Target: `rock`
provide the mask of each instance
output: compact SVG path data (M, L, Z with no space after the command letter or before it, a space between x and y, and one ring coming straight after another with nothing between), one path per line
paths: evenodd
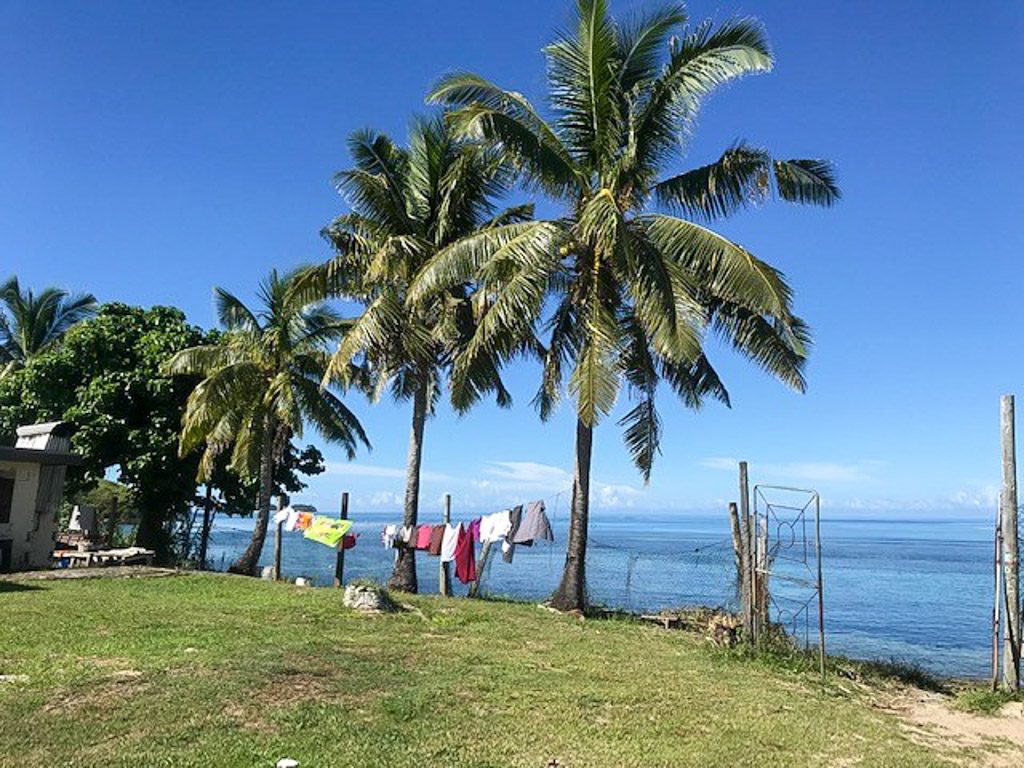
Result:
M264 580L273 581L274 577L273 566L263 566L261 573L261 578Z
M708 620L708 630L711 641L717 646L727 648L735 647L739 641L738 629L740 623L737 617L726 614L715 614Z
M385 588L371 584L357 583L346 586L343 598L343 603L346 607L365 612L396 612L399 608L390 597Z
M298 768L299 762L291 758L281 758L276 764L276 768Z
M303 587L308 587L312 586L311 580L304 577L297 577L294 582L296 586Z

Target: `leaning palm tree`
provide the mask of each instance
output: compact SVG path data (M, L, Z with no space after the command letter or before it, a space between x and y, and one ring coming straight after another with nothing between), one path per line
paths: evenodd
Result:
M661 423L655 408L655 390L663 379L688 406L697 407L707 396L728 402L728 394L702 348L708 331L724 337L738 351L796 390L804 390L803 365L809 341L808 327L792 312L792 293L780 272L704 225L775 196L790 201L830 206L840 197L830 164L817 160L779 160L745 142L732 145L717 161L693 170L674 172L703 99L720 85L745 75L770 70L773 61L761 26L749 18L688 28L684 8L674 4L622 25L609 15L606 0L578 0L575 27L546 47L552 122L545 119L524 96L469 73L444 77L428 99L449 106L454 130L501 152L518 167L523 180L564 205L563 218L498 226L446 248L418 276L409 295L412 301L473 277L489 308L453 368L454 389L515 350L542 317L546 334L542 383L536 402L544 419L558 400L565 370L577 413L572 512L564 573L551 603L562 610L585 607L585 568L593 429L612 409L624 382L635 404L620 421L630 453L646 482L659 447Z
M95 315L97 307L96 298L90 294L71 295L67 291L51 287L44 289L38 296L31 290L22 290L17 277L11 277L0 288L0 377L6 372L22 366L33 356L57 343L72 326Z
M424 118L413 122L408 147L401 147L387 136L370 131L353 132L348 143L355 166L336 175L336 185L351 203L351 211L336 218L324 233L335 249L336 257L307 275L308 296L338 296L363 304L364 310L341 342L333 358L327 378L346 381L356 362L367 370L375 399L388 390L396 400L413 401L404 502L404 525L417 525L425 424L443 388L455 351L471 337L475 327L473 299L466 284L455 282L437 291L422 292L416 305L406 302L408 287L416 273L442 249L471 234L521 220L533 213L529 205L498 212L493 199L507 188L510 173L494 151L454 140L440 118ZM472 382L473 396L457 398L465 405L492 391L501 406L511 402L495 367L481 366ZM389 584L391 588L416 593L415 553L400 549Z
M216 456L230 449L230 468L244 478L259 479L257 518L249 546L228 570L249 575L255 574L266 535L275 470L293 436L301 438L305 423L313 425L326 440L341 445L351 459L359 445L370 446L360 422L337 396L320 384L331 358L327 347L341 338L348 324L322 303L300 301L293 290L295 279L302 269L280 277L275 270L261 283L258 294L261 307L255 312L234 295L218 287L215 292L218 317L225 332L213 343L180 351L165 364L166 372L204 377L187 400L179 447L183 456L203 446L198 480L205 483L213 472Z

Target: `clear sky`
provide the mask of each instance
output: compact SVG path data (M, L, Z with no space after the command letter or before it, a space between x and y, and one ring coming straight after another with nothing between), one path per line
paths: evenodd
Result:
M806 396L790 392L726 351L715 357L733 397L732 410L714 404L695 415L663 396L664 452L646 489L629 462L613 418L599 428L595 443L596 500L603 509L710 509L735 495L734 458L749 459L753 480L816 487L829 507L942 515L967 509L990 514L999 477L998 395L1023 390L1021 265L1024 252L1024 193L1021 186L1021 55L1024 51L1024 4L1011 0L935 4L932 0L870 1L722 0L690 4L693 19L754 15L764 20L777 56L776 70L722 90L707 104L686 164L707 163L740 137L784 157L826 157L837 163L845 199L833 210L769 205L723 224L721 230L786 272L816 336ZM165 2L79 3L0 0L0 277L15 272L27 286L60 285L108 300L180 306L197 325L213 325L211 288L219 284L247 297L268 269L325 259L330 254L317 232L345 206L329 184L332 173L346 166L345 136L368 125L401 136L433 78L450 69L472 69L539 101L543 92L542 46L569 17L569 0L250 3ZM489 508L568 487L573 416L567 407L543 426L528 405L539 375L536 366L524 363L508 371L516 406L504 412L489 404L460 419L444 409L427 425L424 508L451 490L459 507ZM375 450L350 464L329 448L330 472L314 481L308 496L325 509L347 488L359 504L399 508L410 407L388 402L372 407L353 396L350 400L368 428ZM639 5L625 0L612 5L619 13Z

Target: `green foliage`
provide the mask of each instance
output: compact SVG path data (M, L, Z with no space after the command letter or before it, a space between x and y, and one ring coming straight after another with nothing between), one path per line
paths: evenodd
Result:
M210 482L220 495L216 505L217 512L229 515L248 516L253 514L259 502L259 478L244 480L228 467L228 455L221 455L216 459ZM290 442L285 448L282 457L275 465L272 495L299 493L307 487L300 476L308 477L322 474L326 469L322 453L312 444L300 450Z
M470 381L526 348L540 353L545 368L535 403L545 419L558 400L565 376L580 420L591 428L612 410L624 381L634 405L620 421L631 456L646 480L659 449L661 430L655 402L659 382L665 379L688 407L698 407L708 397L728 402L728 393L702 349L707 333L717 334L769 373L799 391L804 388L803 368L810 340L808 328L792 311L792 292L781 274L739 245L697 223L719 219L769 198L828 206L840 198L832 167L823 160L779 160L742 142L733 145L715 163L681 173L672 167L682 158L702 102L718 87L744 76L770 70L773 60L762 27L750 18L688 26L684 7L672 3L623 23L611 17L606 0L578 0L574 25L543 50L548 60L549 122L523 95L464 72L442 78L428 98L453 110L448 119L457 135L477 140L517 170L520 180L542 190L565 207L561 219L493 227L443 249L418 274L409 295L470 283L481 293L485 313L455 363L453 379ZM532 340L537 325L545 331L544 347Z
M0 285L0 377L23 365L34 356L59 342L65 333L75 324L93 316L96 310L96 300L91 294L71 295L66 291L52 287L44 289L38 296L32 290L22 290L17 277L12 277Z
M988 688L971 688L958 693L954 701L954 706L961 711L977 714L991 716L997 715L1005 704L1016 701L1024 700L1022 693L1007 691L1002 689L994 691Z
M72 326L59 346L51 346L31 358L21 369L0 380L0 434L11 440L18 425L49 420L65 420L74 425L73 449L84 457L84 467L69 472L68 493L72 496L96 487L110 468L116 467L118 481L132 490L131 507L139 511L138 542L167 554L171 524L185 516L195 493L196 456L178 456L177 443L182 410L196 379L166 377L160 367L170 355L203 341L203 331L188 324L180 310L164 307L145 309L114 303L103 305L95 318Z
M358 445L370 445L358 420L332 391L319 385L330 360L325 348L344 335L349 325L322 303L305 300L293 289L297 271L281 277L275 270L261 283L259 294L262 307L255 313L223 288L216 291L219 319L226 330L210 343L178 351L161 368L166 375L201 378L189 396L180 433L180 451L183 456L202 448L199 480L211 477L217 457L231 449L230 468L245 481L257 480L261 472L260 457L264 450L272 450L275 463L279 463L292 437L302 438L306 421L312 424L326 440L340 444L352 458Z

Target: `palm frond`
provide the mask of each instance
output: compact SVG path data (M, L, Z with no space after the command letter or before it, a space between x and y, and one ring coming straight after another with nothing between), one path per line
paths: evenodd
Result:
M793 202L829 207L838 202L841 196L834 168L831 163L823 160L807 159L793 159L791 160L774 160L773 165L778 193L782 199Z

